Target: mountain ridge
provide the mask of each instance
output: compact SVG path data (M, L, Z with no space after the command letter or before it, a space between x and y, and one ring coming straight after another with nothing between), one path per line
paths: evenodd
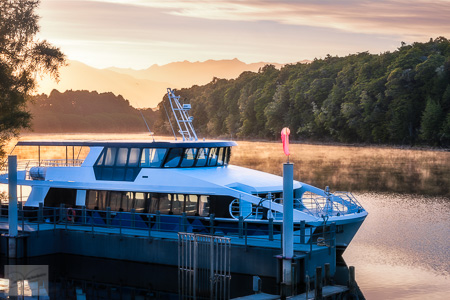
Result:
M186 61L169 63L161 66L155 64L145 69L138 70L112 67L103 69L98 69L77 61L68 60L68 66L60 68L60 79L58 83L45 76L38 81L37 94L43 93L49 95L53 88L62 92L68 90L84 90L102 92L112 92L117 95L121 95L136 107L156 107L164 96L168 87L180 89L190 87L194 85L203 85L209 83L215 78L232 79L236 78L245 71L256 72L269 63L280 69L283 64L262 62L247 64L235 58L228 60L211 60L192 62Z

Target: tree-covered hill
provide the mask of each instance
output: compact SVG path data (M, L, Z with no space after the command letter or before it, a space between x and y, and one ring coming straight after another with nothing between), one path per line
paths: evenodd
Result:
M403 44L398 50L375 55L364 52L344 57L328 56L324 59L317 59L309 64L297 64L287 65L279 70L268 64L257 73L244 71L237 79L229 80L214 78L208 85L196 86L176 92L192 104L195 127L200 134L205 136L236 136L244 138L277 138L282 127L289 126L293 139L325 140L329 141L404 144L423 144L448 146L450 142L450 42L446 38L440 37L425 43ZM157 132L171 133L161 101L155 127ZM167 95L163 101L168 108Z
M56 133L63 132L67 133L72 132L143 132L147 130L145 124L139 111L131 106L130 103L121 96L116 96L112 93L101 93L85 91L67 91L63 93L53 90L49 96L42 94L34 97L32 102L27 106L33 116L32 125L32 130L39 132L47 132ZM150 126L155 118L155 113L152 109L141 110Z

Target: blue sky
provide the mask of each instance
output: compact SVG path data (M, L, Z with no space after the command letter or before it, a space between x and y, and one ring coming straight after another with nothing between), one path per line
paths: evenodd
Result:
M166 0L162 1L136 0L42 0L39 10L41 31L39 36L60 47L69 59L77 60L98 68L103 68L112 66L139 69L144 69L153 64L164 64L177 61L204 61L210 59L229 59L236 58L247 63L260 62L292 63L306 59L324 58L327 54L341 56L366 51L376 54L397 49L401 43L424 42L439 36L450 38L450 0L408 0L326 1L286 0L212 1L192 0L188 1Z

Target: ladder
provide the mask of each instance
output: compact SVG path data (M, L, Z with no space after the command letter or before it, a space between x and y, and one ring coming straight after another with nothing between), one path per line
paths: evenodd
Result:
M171 108L179 129L179 133L182 135L183 141L188 140L193 140L197 141L198 139L194 128L192 123L193 117L189 115L189 111L191 108L191 104L181 104L179 100L181 96L176 96L173 90L167 87L168 96Z

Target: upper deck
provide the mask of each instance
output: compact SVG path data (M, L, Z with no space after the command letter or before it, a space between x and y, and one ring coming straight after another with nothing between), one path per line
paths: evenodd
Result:
M29 146L37 147L37 160L19 161L19 169L29 169L34 166L46 167L61 166L77 167L78 166L93 167L97 180L133 181L142 168L186 168L219 167L228 165L231 153L231 147L237 145L234 141L160 141L138 140L107 140L103 141L89 140L73 140L51 141L39 140L41 141L19 141L15 147ZM59 148L66 152L65 159L58 158L46 159L41 159L41 152L47 152L48 147ZM72 159L67 153L71 147L90 148L89 153L85 159L78 159L72 149Z

